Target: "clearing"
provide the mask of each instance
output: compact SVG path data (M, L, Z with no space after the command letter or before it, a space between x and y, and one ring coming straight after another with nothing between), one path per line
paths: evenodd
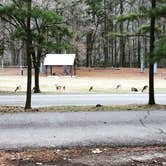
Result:
M64 76L46 76L45 74L41 74L40 79L40 86L42 93L98 93L131 93L131 87L136 87L140 94L143 86L148 85L148 72L147 68L142 74L139 69L133 68L120 68L116 69L112 68L86 68L82 67L77 69L77 73L76 77ZM20 87L16 94L25 93L26 89L26 70L24 67L24 75L20 76L20 72L19 68L5 68L0 70L0 94L7 93L13 93L17 86L21 86ZM166 93L166 69L161 67L155 75L155 92L160 93ZM61 89L62 90L57 90L55 85L61 86L65 86L65 90ZM32 88L34 85L34 78L33 80ZM147 89L143 92L147 94ZM92 88L89 92L90 86ZM118 89L115 88L118 86Z

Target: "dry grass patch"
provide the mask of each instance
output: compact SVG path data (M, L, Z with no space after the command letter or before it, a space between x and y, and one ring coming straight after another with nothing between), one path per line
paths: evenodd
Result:
M133 110L131 111L140 110L166 110L166 105L112 105L108 106L102 105L98 105L94 106L55 106L39 108L39 111L44 112L74 112L89 111L93 112L94 111L124 111Z
M132 110L130 111L146 110L166 110L166 105L112 105L108 106L102 105L97 105L95 106L57 106L45 107L32 109L26 110L25 111L23 107L13 106L0 106L0 112L3 113L12 113L29 112L82 112L86 111L87 112L104 111L125 111Z
M0 112L7 113L15 113L24 112L24 108L23 107L13 106L0 106Z
M93 86L91 93L131 93L131 87L137 88L140 94L143 86L148 85L148 72L147 68L142 74L139 69L133 68L120 68L117 70L110 68L104 68L106 69L101 68L97 69L93 68L86 68L80 67L82 68L78 68L76 77L53 76L47 76L43 74L40 75L40 88L43 93L51 93L55 94L62 93L89 93L89 87ZM27 80L26 73L26 69L24 72L24 76L19 76L19 68L5 68L4 70L0 70L0 94L21 94L25 94L26 90L26 84ZM158 69L158 73L154 75L155 79L155 93L166 93L166 69L164 68L162 69ZM56 84L60 86L66 86L65 91L57 91L55 85ZM21 86L21 89L15 93L14 91L17 86ZM32 79L32 88L34 85L34 79ZM116 90L117 85L121 86ZM148 93L147 89L144 93Z

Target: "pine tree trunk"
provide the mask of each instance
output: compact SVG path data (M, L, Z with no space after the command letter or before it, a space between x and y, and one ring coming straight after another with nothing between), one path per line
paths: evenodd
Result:
M149 74L149 103L150 105L154 105L155 104L154 91L154 63L152 61L153 56L152 53L154 49L155 35L155 16L153 16L151 17L150 34L150 59ZM156 0L151 0L152 8L153 10L156 6Z
M86 59L86 67L91 67L92 62L91 57L92 59L91 55L92 57L92 51L93 47L92 38L92 32L89 32L87 35L87 46Z
M32 65L30 52L29 49L30 51L29 42L27 42L26 51L27 49L26 53L27 51L27 87L26 96L26 100L25 109L31 109L31 91L32 77L32 68L31 63Z
M42 50L38 49L37 54L37 58L35 58L36 60L34 66L35 77L34 78L35 80L34 93L40 93L41 92L40 89L39 82L40 68L40 63L41 51Z
M27 64L27 84L26 99L25 109L31 109L31 92L32 76L32 61L31 57L32 47L31 29L31 20L30 16L28 16L27 21L27 35L26 48ZM29 0L27 3L27 8L30 13L31 7L31 0Z
M39 80L40 68L41 67L37 65L34 69L35 73L35 80L34 93L40 93L41 91L40 92Z
M137 55L138 53L137 60L137 67L139 68L141 63L140 58L141 60L141 45L140 38L139 35L137 41L138 39L137 43L138 41L137 46L138 47L137 50L138 48L137 52L138 50Z
M108 49L109 51L108 44L109 46L108 41L108 18L107 5L108 5L106 1L107 0L104 0L104 67L107 67L109 63L109 60Z
M115 67L119 67L119 65L117 63L117 54L118 56L117 51L117 40L115 36L114 43L114 65Z
M119 42L120 46L120 66L123 67L125 66L125 42L124 44L125 41L123 36L121 37L120 38L120 44ZM120 3L120 14L123 15L123 9L124 11L123 6L123 1L121 0ZM123 23L122 21L120 24L120 33L122 34L124 32Z

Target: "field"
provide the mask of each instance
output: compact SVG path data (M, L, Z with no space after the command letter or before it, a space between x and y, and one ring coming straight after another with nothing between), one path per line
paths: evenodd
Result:
M100 153L95 154L96 147L92 148L82 147L84 148L62 149L33 149L10 151L0 150L0 165L9 166L13 166L20 165L24 166L33 165L66 165L70 166L77 165L91 165L91 163L102 165L106 164L111 165L114 161L115 165L138 165L140 166L149 165L153 166L158 165L166 165L166 147L153 147L131 147L118 148L102 147L98 147L97 150L99 149ZM53 76L47 76L43 73L40 77L40 85L42 93L131 93L131 87L135 87L139 89L139 93L141 93L141 90L144 85L148 85L148 69L143 73L140 72L139 69L130 69L126 68L114 69L110 68L105 69L79 68L75 77ZM5 68L0 70L0 94L13 94L16 87L20 85L21 89L15 93L20 94L25 93L26 89L26 69L24 69L24 75L20 76L19 68ZM159 93L166 93L166 69L158 69L158 71L155 75L155 91ZM22 108L5 107L0 107L0 112L23 112ZM122 106L126 110L133 110L146 109L147 107L143 105L141 106ZM81 110L79 107L67 109L62 107L63 108L58 108L58 111L62 111L66 110L70 111ZM113 108L113 107L108 106L101 109L116 110L121 110L122 108L118 107ZM86 107L82 107L82 110L93 111L99 108L94 107L90 108ZM65 91L56 89L55 84L66 87ZM160 106L156 105L154 109L165 109L165 106ZM51 108L48 110L39 110L42 111L57 111L56 108ZM89 88L93 85L93 90L89 92ZM122 85L117 90L116 89L117 85ZM33 79L33 85L34 83L34 77ZM146 91L143 93L147 93L147 89ZM148 106L148 111L150 109Z
M82 67L77 69L77 73L75 77L67 76L61 76L63 75L55 76L47 76L44 74L40 74L40 86L42 93L133 93L131 91L131 87L134 87L138 89L140 94L143 86L148 85L148 72L147 68L142 74L139 69L133 68L120 68L116 69L112 68L107 68L103 69L99 68L84 68ZM0 90L1 94L6 93L14 93L15 88L20 85L21 87L17 93L17 94L26 92L26 69L24 69L24 75L21 77L19 68L5 68L0 70ZM155 75L155 92L160 93L166 93L166 68L160 68ZM61 89L62 90L57 90L55 84L61 86L65 86L65 91ZM88 91L92 85L93 88L91 92ZM117 85L121 86L116 90ZM32 88L34 85L34 76L33 79L33 83ZM147 90L143 92L147 94Z

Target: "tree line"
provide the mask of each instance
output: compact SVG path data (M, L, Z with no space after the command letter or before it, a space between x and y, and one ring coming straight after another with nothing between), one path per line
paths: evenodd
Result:
M150 0L134 0L130 1L126 0L74 0L76 1L68 0L44 0L32 1L32 6L33 8L32 17L37 17L34 15L40 15L40 18L34 18L31 22L35 30L33 32L33 39L38 39L38 44L36 40L34 45L43 45L42 54L44 55L48 52L70 52L68 53L75 52L77 55L77 65L83 65L89 67L96 67L94 66L103 67L107 66L116 67L141 67L142 70L149 65L148 60L148 54L150 50L150 18L146 15L150 14L151 2ZM19 60L19 51L24 45L21 39L18 42L18 37L23 34L17 26L14 27L3 20L1 20L1 29L3 29L0 41L1 45L0 49L2 53L5 45L7 47L11 50L13 64L18 64ZM43 19L44 13L40 13L39 8L45 10L55 12L61 19L61 25L66 26L68 30L70 30L72 34L72 38L64 35L63 31L61 32L56 28L48 28L48 24L39 22ZM160 12L163 17L157 17L155 29L155 38L158 40L165 36L165 18L164 16L165 4L164 0L157 1L157 7L156 14ZM4 5L11 4L13 0L4 0ZM160 66L165 66L165 61L159 63ZM26 57L23 57L24 64L26 65ZM18 4L20 2L13 1L14 3ZM42 41L44 37L45 42ZM45 13L46 16L49 13ZM46 41L49 40L49 43ZM35 62L34 58L33 62Z
M2 56L6 45L10 46L11 51L16 52L14 59L19 55L16 53L24 48L25 56L25 62L28 68L27 87L27 98L25 106L26 110L31 108L32 64L35 72L35 85L34 92L40 92L39 83L39 69L42 58L49 52L55 52L59 53L68 52L75 52L77 57L77 65L84 65L88 67L99 66L108 67L106 66L119 67L140 67L144 68L147 64L150 68L149 73L149 104L154 104L153 63L166 57L165 52L166 48L165 41L165 26L166 4L164 0L134 0L130 1L126 0L77 0L73 1L69 0L40 0L36 1L30 0L11 0L2 2L0 8L1 27L0 52Z

